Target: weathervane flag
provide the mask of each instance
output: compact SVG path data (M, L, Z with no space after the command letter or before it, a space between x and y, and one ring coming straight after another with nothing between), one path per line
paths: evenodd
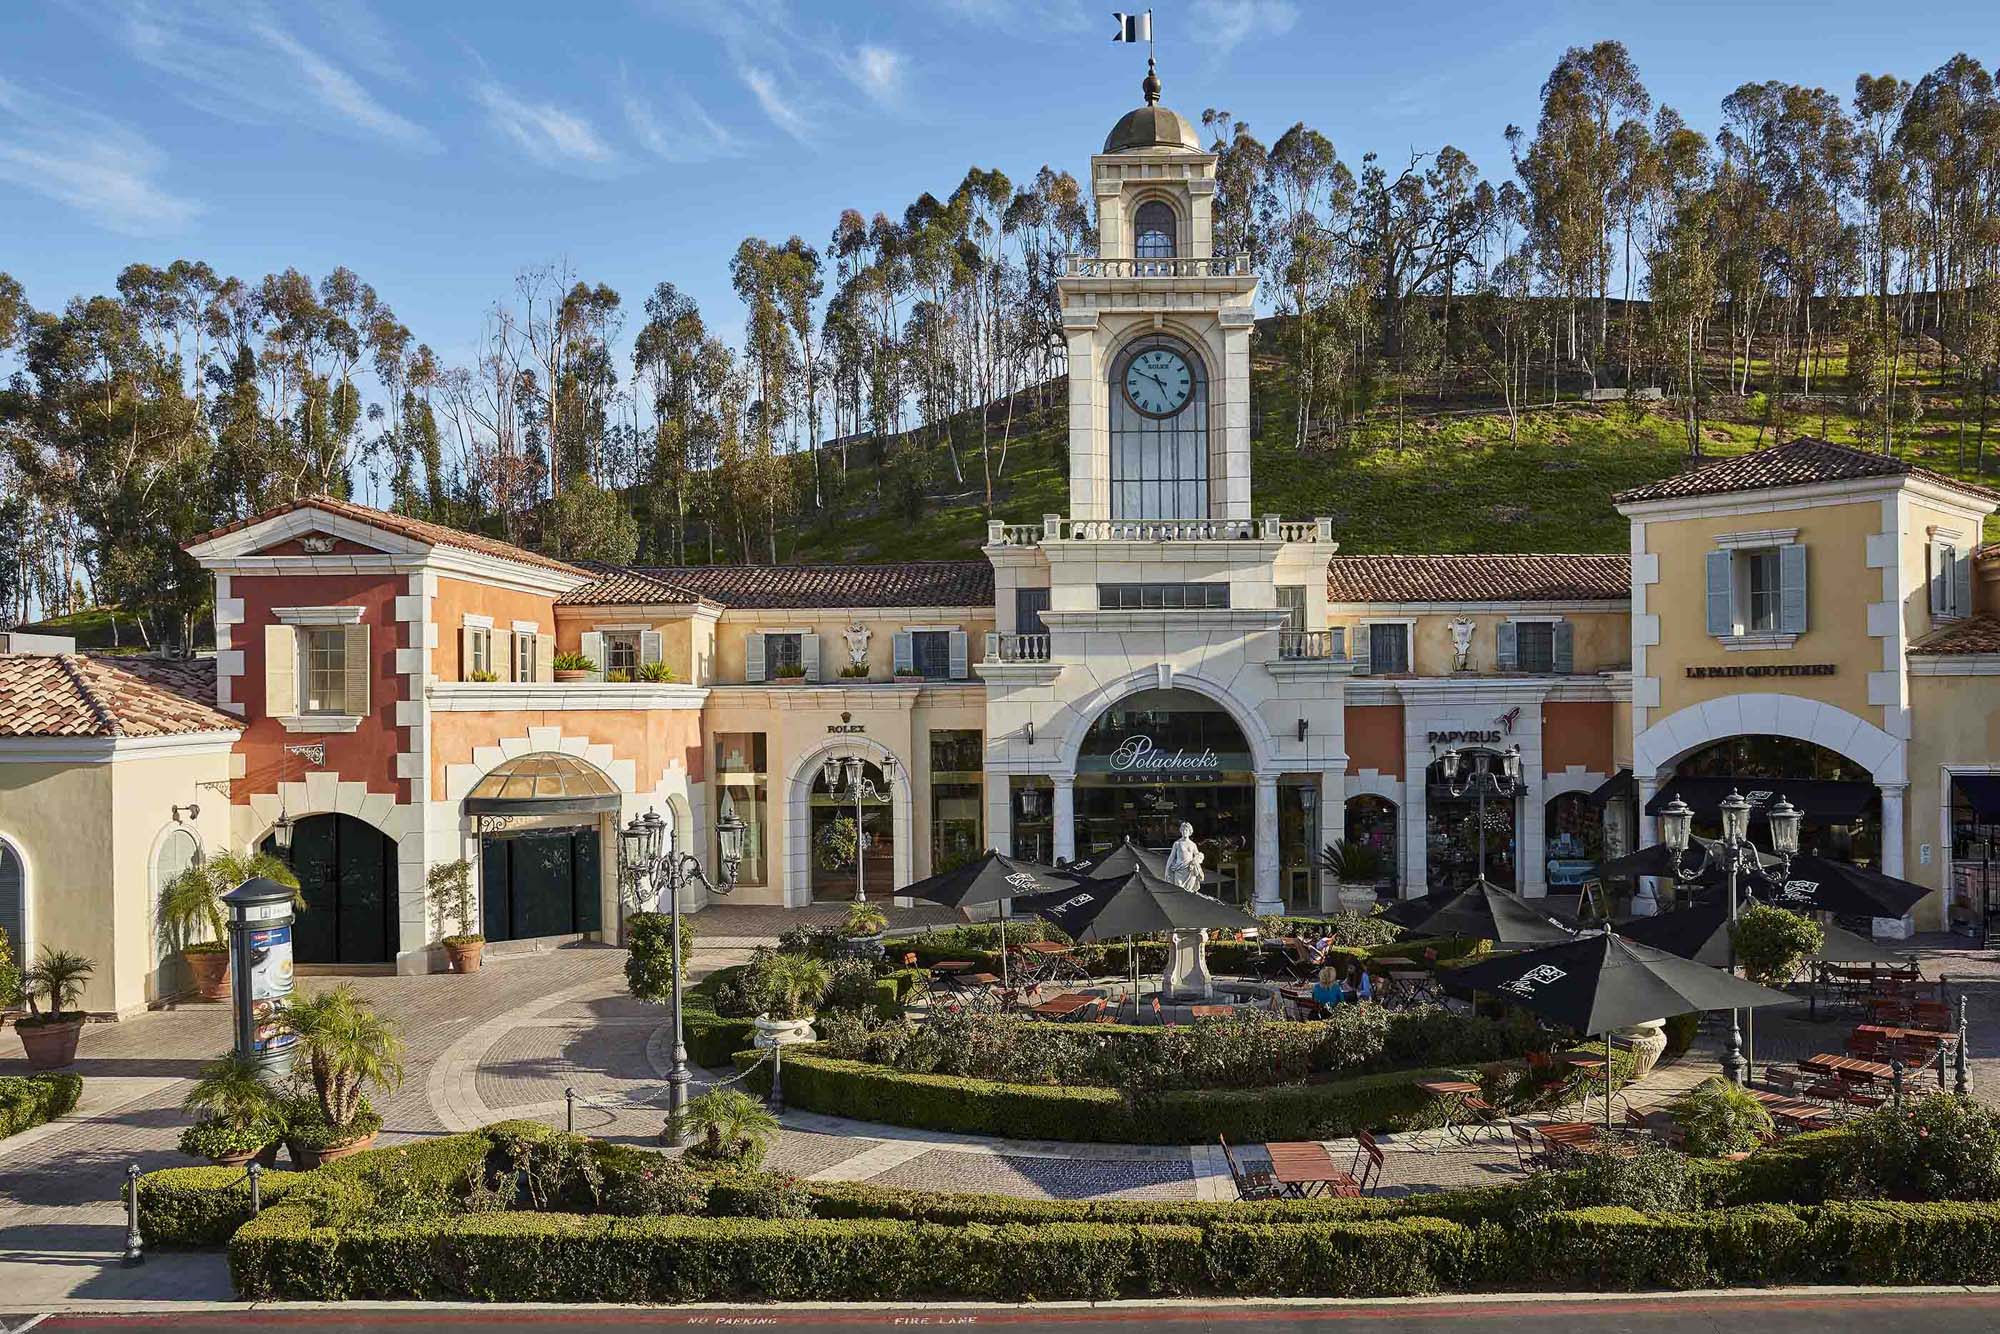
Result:
M1128 14L1115 11L1113 17L1119 28L1112 38L1114 42L1136 43L1141 41L1151 43L1153 39L1151 10L1141 14Z

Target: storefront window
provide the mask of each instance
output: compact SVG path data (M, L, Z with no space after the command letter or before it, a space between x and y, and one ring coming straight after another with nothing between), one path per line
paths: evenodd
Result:
M860 782L857 789L851 768L844 770L838 789L829 786L823 769L815 774L810 799L810 885L814 901L853 901L870 892L881 897L891 893L894 882L894 827L890 783L880 766L864 760L859 767Z
M1317 872L1320 841L1318 829L1319 787L1316 779L1282 780L1278 787L1280 893L1290 909L1310 911L1317 907Z
M1398 877L1396 837L1398 812L1395 803L1379 796L1367 794L1348 799L1345 806L1345 841L1350 849L1367 849L1377 857L1378 883L1385 883L1393 889Z
M1484 877L1491 883L1512 891L1516 886L1516 799L1487 794L1483 802L1470 783L1462 796L1454 796L1437 762L1431 763L1426 772L1426 840L1428 892L1461 888L1476 881L1482 873L1481 854L1483 827ZM1496 772L1500 765L1495 754L1492 765Z
M1252 850L1255 846L1253 765L1247 740L1224 707L1206 696L1185 690L1148 690L1135 693L1107 709L1089 729L1079 753L1075 797L1075 848L1080 857L1112 851L1128 836L1147 848L1165 850L1177 839L1179 823L1191 823L1223 897L1241 900L1250 894Z
M1951 878L1949 901L1949 924L1952 930L1985 942L1995 917L2000 917L2000 774L1956 774L1951 777Z
M1674 779L1660 789L1647 810L1654 814L1668 800L1678 796L1695 809L1694 834L1708 839L1720 835L1719 803L1731 790L1740 791L1753 803L1751 837L1767 844L1768 830L1761 813L1782 794L1804 813L1800 850L1814 855L1865 866L1880 865L1880 794L1869 772L1834 751L1803 740L1767 735L1747 735L1724 739L1694 751L1676 764Z
M937 874L968 862L983 852L983 756L982 733L975 729L931 730L930 734L931 834L931 873Z
M1009 781L1011 816L1011 853L1014 857L1047 865L1053 864L1053 784L1048 778L1040 776L1012 776Z
M1572 792L1553 797L1546 805L1547 879L1551 893L1578 893L1586 882L1597 879L1597 867L1604 858L1605 836L1602 808L1592 803L1588 793Z
M768 884L768 807L765 734L759 733L716 733L715 738L719 817L732 814L745 822L742 862L738 870L738 883L751 886Z

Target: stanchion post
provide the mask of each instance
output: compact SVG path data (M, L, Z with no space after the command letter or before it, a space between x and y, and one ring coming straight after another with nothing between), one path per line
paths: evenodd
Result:
M1900 1111L1903 1103L1905 1080L1905 1065L1899 1057L1892 1057L1890 1063L1894 1106Z
M1954 1091L1961 1096L1968 1095L1971 1087L1969 1077L1967 1045L1968 1041L1967 997L1961 991L1958 1008L1957 1038L1954 1057Z
M564 1089L566 1108L566 1132L573 1135L575 1131L575 1088L571 1086Z
M779 1045L772 1048L771 1053L773 1064L773 1072L770 1092L767 1102L767 1109L774 1114L784 1111L784 1098L782 1086L782 1056L783 1046Z
M127 1205L128 1223L123 1263L127 1266L138 1266L144 1263L143 1243L140 1228L140 1198L139 1184L141 1173L137 1163L129 1164L126 1174L127 1184Z
M263 1170L261 1164L253 1159L247 1166L247 1174L250 1190L252 1217L261 1214L261 1176Z

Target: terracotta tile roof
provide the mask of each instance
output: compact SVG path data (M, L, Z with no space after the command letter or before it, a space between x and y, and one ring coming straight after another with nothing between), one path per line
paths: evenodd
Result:
M1328 570L1328 597L1334 603L1406 603L1626 601L1630 592L1630 558L1622 555L1580 554L1450 554L1442 555L1363 555L1331 557Z
M986 560L819 565L667 567L645 568L637 573L688 589L697 595L731 608L941 607L990 606L994 603L993 568Z
M1869 478L1913 477L1987 500L2000 500L2000 492L1962 481L1887 455L1810 438L1797 438L1776 447L1724 459L1613 496L1614 503L1645 502Z
M1910 654L1929 655L2000 654L2000 618L1988 613L1980 613L1937 629L1911 645L1909 649Z
M215 659L175 660L75 656L0 655L0 736L83 737L150 737L242 729L243 721L215 708Z
M571 590L557 599L560 605L641 605L686 604L705 600L691 589L645 571L592 564L598 576L593 582Z
M366 524L434 546L442 546L589 578L592 571L497 539L315 493L311 495L222 526L194 538L185 545L190 547L297 510L310 508Z

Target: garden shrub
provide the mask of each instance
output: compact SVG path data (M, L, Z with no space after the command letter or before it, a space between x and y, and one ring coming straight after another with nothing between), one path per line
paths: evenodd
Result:
M0 1076L0 1140L64 1115L74 1108L80 1098L83 1080L76 1073L58 1073L30 1076Z
M1713 1157L1755 1149L1773 1133L1774 1124L1768 1109L1746 1090L1717 1077L1711 1077L1674 1100L1668 1111L1685 1133L1687 1153L1701 1157Z
M1921 1201L1982 1201L2000 1198L2000 1114L1967 1097L1941 1093L1906 1100L1901 1107L1887 1106L1855 1119L1847 1128L1844 1150L1833 1170L1829 1193L1851 1198Z
M1699 1011L1687 1014L1668 1017L1665 1022L1666 1046L1662 1057L1677 1057L1689 1051L1698 1035L1702 1016Z
M1539 1172L1520 1183L1513 1203L1517 1222L1553 1213L1582 1209L1616 1207L1648 1212L1687 1212L1699 1206L1699 1194L1684 1156L1659 1144L1648 1144L1629 1154L1607 1148L1577 1153L1575 1166L1567 1170Z
M630 994L643 1001L666 1004L671 1002L673 982L673 917L671 913L635 912L625 918L629 948L625 974ZM689 921L683 919L680 925L680 962L683 979L693 951L694 933Z
M750 1045L755 1029L750 1017L727 1015L719 1011L725 992L731 989L745 970L744 964L718 970L683 993L683 1034L690 1060L699 1065L710 1068L728 1065L733 1053Z

